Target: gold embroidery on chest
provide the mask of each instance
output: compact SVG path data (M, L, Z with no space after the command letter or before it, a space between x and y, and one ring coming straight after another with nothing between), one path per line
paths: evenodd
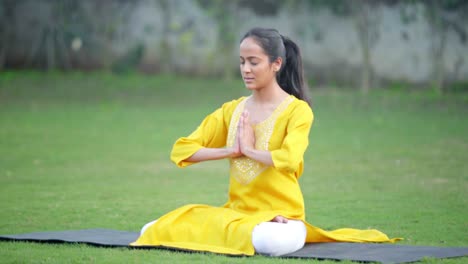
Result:
M236 179L240 184L247 185L266 169L269 167L264 164L247 157L231 158L230 161L230 175ZM270 138L273 132L276 120L278 117L295 98L289 95L273 112L268 118L254 126L255 138L255 149L260 150L268 150ZM234 141L236 137L238 124L241 114L244 110L247 97L238 104L238 105L232 115L227 139L226 146L230 147L234 145Z

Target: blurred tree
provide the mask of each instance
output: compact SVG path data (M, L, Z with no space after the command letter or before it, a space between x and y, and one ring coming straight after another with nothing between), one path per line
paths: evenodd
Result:
M129 29L127 28L129 18L140 1L141 0L107 0L103 1L76 1L80 4L75 12L75 16L73 21L74 33L79 35L83 40L83 51L80 55L86 55L85 61L100 65L107 69L113 66L115 57L119 57L122 52L119 48L119 44L128 39L128 35ZM132 45L133 47L138 46L138 43ZM136 42L136 39L131 42Z
M11 0L3 0L0 4L0 70L2 70L5 66L6 61L6 57L9 51L9 46L11 41L14 37L14 30L15 26L13 17L14 11L19 1Z
M13 57L13 61L27 67L37 67L49 70L56 68L69 69L76 67L86 68L91 65L108 67L112 57L108 55L113 53L114 42L115 38L123 38L119 33L125 31L124 24L129 13L131 13L133 7L138 1L123 0L113 1L87 1L65 0L58 1L52 0L18 0L14 1L2 0L0 4L0 31L1 37L0 58L1 66L6 63L6 54ZM16 46L11 54L7 53L12 45Z
M413 51L415 65L420 61L420 69L415 69L413 78L400 69L399 76L407 76L411 80L429 79L434 90L440 93L445 91L444 84L465 80L466 56L456 54L463 52L463 45L467 46L468 1L464 0L263 0L256 1L242 0L189 0L103 0L99 1L85 0L0 0L0 69L7 67L30 67L50 69L59 68L65 69L78 68L83 69L110 68L119 73L139 65L147 43L156 40L157 54L151 63L164 72L187 71L194 70L207 74L221 74L229 80L236 72L232 60L238 45L237 40L241 32L238 24L248 25L239 19L238 11L251 10L249 14L261 23L281 14L291 14L292 23L284 23L284 30L296 30L302 39L315 39L318 43L310 49L323 49L323 41L318 41L327 38L326 30L339 30L342 22L350 24L343 27L349 30L351 25L356 33L356 40L352 39L352 45L358 44L360 74L354 77L354 65L343 65L346 82L358 79L363 93L369 91L378 77L386 78L384 69L381 76L376 76L374 69L377 65L372 65L373 48L379 37L386 29L381 26L380 19L384 5L391 8L385 9L386 27L401 31L403 41L426 48L429 43L430 63L424 59L418 60L420 55ZM328 70L328 61L341 61L353 63L353 59L344 58L338 53L336 58L326 58L315 65L312 59L306 58L316 70L337 82L341 72ZM313 30L307 20L314 12L331 11L337 21L330 26L321 24L321 20L330 21L328 16L317 17L319 30ZM142 9L156 7L161 24L157 25L151 12L138 12L143 17L135 17L134 6ZM160 35L148 38L135 27L150 27L159 28ZM411 32L421 28L429 29L428 35L411 36ZM200 19L197 3L211 19ZM402 25L392 19L398 19L399 9L403 10L401 17ZM425 77L423 72L430 66L433 71ZM407 30L403 27L413 22L418 23ZM395 52L402 52L405 47L400 45ZM202 62L198 59L200 55L208 58ZM217 34L213 39L212 30L216 30ZM215 42L216 47L205 44ZM297 19L293 16L300 10ZM269 16L265 20L259 16ZM207 27L207 34L202 34Z
M361 88L361 92L365 94L369 92L371 85L373 72L372 61L372 55L371 51L378 39L378 25L379 15L376 6L377 2L369 0L355 0L353 5L350 6L355 22L355 26L361 50L362 58ZM349 4L350 0L345 2Z
M73 33L74 28L72 27L71 18L74 10L80 10L79 7L78 2L70 0L65 0L61 1L45 1L35 4L42 4L48 12L48 16L43 15L35 19L35 31L30 35L31 39L28 55L26 59L26 65L29 66L36 64L44 67L49 70L59 67L67 69L71 68L71 51L69 43L72 36L77 34ZM45 65L41 64L45 61Z
M444 84L446 80L445 58L445 54L447 38L448 33L452 30L459 36L461 42L466 45L467 32L465 31L465 27L459 23L464 23L468 22L468 2L464 0L438 0L420 1L426 5L426 14L431 30L431 48L433 64L432 65L432 88L438 93L444 93Z
M223 1L225 0L197 0L201 7L205 9L208 15L215 19L217 23L218 33L218 49L223 66L223 75L225 79L232 79L234 75L233 69L228 65L232 65L232 55L235 49L238 29L236 26L236 12L239 4L239 0Z
M163 72L172 72L173 68L173 60L172 56L173 52L170 43L170 39L172 19L172 5L175 1L167 0L156 0L156 2L161 9L162 13L162 33L160 45L160 62L161 68Z
M139 43L134 47L132 48L123 56L122 56L112 63L112 71L115 73L121 74L123 73L127 73L137 68L143 56L144 51L144 47L143 44Z
M263 16L274 16L278 14L282 7L286 4L295 4L290 2L298 2L295 0L278 1L276 0L259 0L255 1L247 0L239 0L237 4L238 4L238 6L243 8L247 8L253 11L256 15Z
M308 0L307 2L312 9L313 10L324 8L331 10L337 16L349 17L353 20L358 42L361 52L361 65L360 88L362 93L367 94L371 88L373 76L372 55L372 49L375 45L378 39L378 27L379 15L377 7L381 2L389 2L389 0Z
M155 0L162 12L162 33L159 44L160 52L160 64L162 72L176 72L181 70L177 68L176 61L176 57L181 55L182 50L191 44L193 34L194 24L194 18L186 17L181 21L176 20L174 16L177 11L176 1L168 0Z
M433 63L433 75L432 85L435 91L439 93L443 92L445 69L444 64L444 58L445 48L447 36L447 21L443 18L442 5L440 0L430 0L426 5L426 10L432 36L431 40L431 48Z

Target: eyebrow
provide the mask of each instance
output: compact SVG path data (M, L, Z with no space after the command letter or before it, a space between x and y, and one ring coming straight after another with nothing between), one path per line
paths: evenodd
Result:
M250 56L246 58L244 58L241 56L239 57L242 59L261 59L258 57L254 56Z

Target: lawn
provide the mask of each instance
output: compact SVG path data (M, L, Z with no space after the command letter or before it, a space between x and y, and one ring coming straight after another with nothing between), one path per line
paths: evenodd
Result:
M0 234L42 231L94 228L104 228L138 231L143 224L186 203L223 204L227 198L228 174L226 161L208 162L180 170L170 162L169 155L173 142L179 137L189 134L205 116L226 101L247 94L240 80L227 81L169 76L147 76L135 74L120 76L104 73L78 73L1 72L0 78ZM310 136L310 145L305 157L305 172L301 179L308 222L326 229L343 227L378 228L393 237L405 237L401 244L441 246L468 246L468 94L436 95L420 91L398 91L378 90L364 97L349 90L325 89L312 90L315 119ZM0 242L0 259L1 263L83 263L167 262L230 263L304 263L309 261L262 257L234 258L211 254L190 254L156 250L105 249L81 245L53 245ZM445 263L462 263L468 261L468 257L441 261Z

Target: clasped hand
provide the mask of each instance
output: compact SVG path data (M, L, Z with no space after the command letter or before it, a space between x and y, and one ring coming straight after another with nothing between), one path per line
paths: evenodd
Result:
M249 121L249 111L245 111L241 114L237 128L236 138L234 144L232 148L232 157L246 156L249 151L255 148L255 135L254 130L252 126Z

